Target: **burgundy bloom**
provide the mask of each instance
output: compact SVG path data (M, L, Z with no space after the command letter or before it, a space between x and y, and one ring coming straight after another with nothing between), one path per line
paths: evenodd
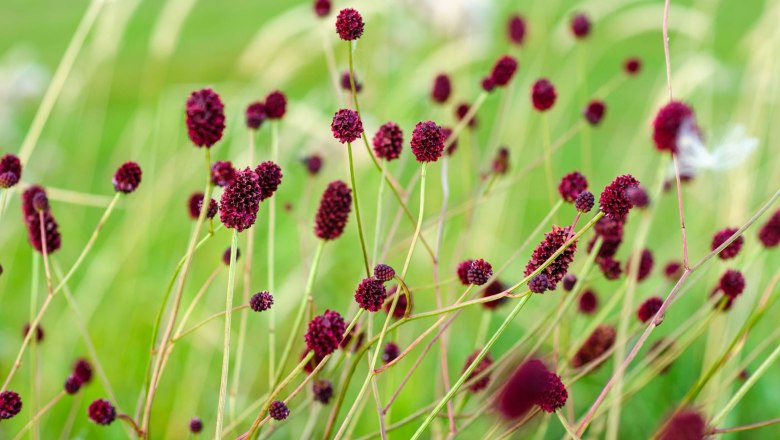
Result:
M344 320L339 313L331 310L326 310L323 314L315 317L308 325L308 329L305 335L305 340L308 348L314 352L316 356L324 357L330 354L338 348L346 328Z
M391 280L395 277L395 273L394 269L390 266L385 264L380 263L375 266L373 271L373 275L375 279L382 282L386 282Z
M331 382L326 380L315 380L312 385L312 390L315 400L327 406L333 394L333 388Z
M493 296L501 293L506 290L506 286L502 282L498 280L494 280L488 284L483 290L482 295L483 298ZM495 309L504 303L507 299L505 296L488 302L481 303L483 307L489 310Z
M637 277L637 281L642 281L647 278L651 272L654 265L654 259L652 253L649 249L644 249L641 253L640 263L639 264L636 275ZM631 259L629 259L626 266L628 271L632 266Z
M772 248L780 244L780 210L777 210L772 216L762 227L759 232L759 239L766 248Z
M90 404L88 411L89 418L98 425L109 425L116 419L116 411L114 406L109 401L102 399L97 399Z
M550 373L541 361L537 359L530 359L519 366L503 386L497 398L496 407L499 412L504 418L509 420L521 418L536 404L540 403L549 389L550 381Z
M531 98L533 106L540 112L546 111L553 107L557 97L557 95L554 85L548 80L544 78L538 80L532 85L531 92Z
M589 289L582 293L579 299L578 307L580 312L584 314L589 315L595 312L598 307L598 298L594 292Z
M190 422L189 424L189 428L192 433L197 434L201 432L203 428L203 424L200 418L196 417L193 417Z
M408 297L405 293L401 293L397 301L396 307L393 311L393 317L396 319L400 319L404 317L407 313L407 306L411 314L412 305L409 301ZM394 286L389 289L387 293L388 297L385 303L384 308L385 312L389 313L392 306L393 298L397 291L397 286Z
M463 120L468 114L470 109L470 105L466 103L460 103L456 108L455 115L459 121ZM471 128L475 128L477 124L477 120L474 114L467 122L467 126Z
M388 342L385 347L383 351L382 358L383 363L389 363L397 359L400 354L400 349L398 345L394 342Z
M188 135L195 146L209 148L220 140L222 137L225 126L224 106L218 94L209 88L205 88L198 91L192 92L186 103L186 123L188 130Z
M266 109L265 103L258 101L250 104L246 109L245 114L245 118L246 124L249 129L256 130L260 128L262 124L268 117Z
M485 92L490 92L495 89L496 85L495 79L491 76L485 76L481 81L481 86Z
M22 171L22 166L18 157L12 154L7 154L0 158L0 188L9 188L15 185L21 179Z
M578 350L571 362L572 367L579 368L589 364L603 355L612 347L615 341L615 330L612 326L606 325L599 325Z
M655 316L660 309L663 303L663 299L657 296L653 296L644 301L640 306L637 311L637 317L641 323L646 323Z
M741 272L734 270L727 270L720 279L718 288L723 292L723 294L733 299L735 298L743 292L745 287L745 279Z
M82 358L77 360L73 367L73 375L79 379L82 384L86 384L91 381L93 372L91 364L87 360Z
M269 410L269 414L272 419L279 421L284 420L289 416L290 412L287 406L284 402L276 400L271 403Z
M513 43L517 45L521 45L523 44L526 32L526 23L524 17L514 14L509 19L507 24L507 28L509 40Z
M466 380L466 382L471 384L467 387L472 393L476 393L486 388L489 384L492 376L488 373L481 377L482 372L488 369L494 362L488 352L481 361L480 361ZM465 372L468 368L476 359L481 350L477 349L467 358L462 371ZM472 380L478 377L479 375L480 377L472 383Z
M516 72L518 67L517 61L513 56L505 55L498 59L492 69L490 77L491 77L496 86L501 87L506 86L510 81Z
M276 90L268 94L265 98L265 108L266 114L269 119L280 119L284 116L286 112L287 100L285 95L280 91Z
M217 161L212 164L211 169L211 180L213 184L220 187L224 187L232 183L235 179L238 171L235 169L230 161Z
M448 127L441 127L442 133L445 140L445 145L450 144L446 149L446 154L451 157L457 148L457 138L450 139L453 133L452 129Z
M624 64L624 69L626 73L632 76L638 74L641 68L641 60L635 57L631 57L626 60Z
M676 413L666 422L658 440L700 440L707 437L707 424L702 415L696 411L690 410L685 410Z
M311 374L325 356L320 356L315 353L310 360L310 361L304 364L303 368L304 372ZM310 349L306 349L302 354L300 358L302 361L311 351ZM342 348L346 346L346 343L342 343ZM351 332L345 340L351 336Z
M342 89L346 91L351 91L352 87L350 75L349 71L344 71L341 75L340 80L340 84ZM358 80L357 75L355 75L354 80L355 92L359 94L362 90L363 85Z
M563 199L565 201L570 203L575 202L579 194L588 189L588 182L584 175L576 171L566 175L562 178L558 187L558 191Z
M622 241L623 235L623 225L622 221L617 221L603 216L596 224L594 228L596 234L602 238L602 244L597 256L600 258L611 257L615 255ZM595 244L596 238L594 237L592 241L589 243L588 252L592 250L593 245Z
M604 102L599 100L592 100L586 107L583 112L583 115L587 121L589 123L594 126L599 125L605 114L606 110L606 106Z
M282 181L283 174L281 168L275 163L271 161L266 161L258 165L255 170L255 174L257 174L260 188L260 200L262 201L270 197L275 193Z
M528 276L544 264L568 239L571 232L571 227L562 228L554 225L549 233L545 234L545 238L536 248L526 266L524 274ZM569 266L572 261L577 248L576 241L573 241L570 246L559 255L541 272L547 276L550 286L550 290L554 290L557 285L566 274Z
M630 209L634 206L627 196L628 189L639 185L639 181L629 174L616 177L609 185L607 185L601 194L599 201L600 209L609 217L618 221L624 221Z
M360 117L356 111L348 109L341 109L335 113L332 121L331 128L334 137L342 143L352 142L359 138L363 132L363 126Z
M313 176L318 174L321 169L323 160L321 156L316 153L302 159L302 161L306 168L308 173Z
M199 217L201 208L203 203L203 193L199 192L194 192L190 197L188 201L188 206L189 214L192 219L196 219ZM218 206L217 202L211 198L206 216L209 219L214 217L218 211Z
M113 177L113 185L116 191L128 194L134 192L141 182L142 173L141 169L137 163L129 161L119 167Z
M677 140L680 128L686 123L695 123L693 110L687 105L681 102L675 101L671 101L659 110L653 123L653 139L659 151L668 151L674 154L678 152Z
M41 211L43 219L43 225L46 249L47 254L51 254L56 251L61 247L61 237L58 229L58 225L56 221L49 210ZM41 235L41 219L38 213L33 214L25 218L28 235L28 240L36 251L43 254L44 244Z
M591 24L587 16L583 14L578 14L572 18L570 25L571 30L576 39L581 39L587 37L590 32Z
M622 269L619 261L610 256L611 257L607 257L599 258L598 261L600 268L606 279L611 280L615 280L619 278L622 273Z
M682 263L675 261L670 261L664 268L664 274L666 278L673 281L677 281L682 274Z
M248 167L242 171L238 172L235 181L227 186L221 197L220 208L220 218L222 222L227 228L235 229L239 232L249 228L255 223L259 207L259 204L262 199L262 190L259 183L259 176Z
M553 372L549 372L546 379L544 390L537 403L541 410L548 413L552 413L564 406L568 398L568 393L559 376Z
M76 394L80 389L83 383L74 375L70 375L66 380L64 384L64 390L67 394L72 395Z
M583 213L591 212L589 211L594 207L595 199L592 193L588 191L582 191L576 198L574 202L576 210Z
M17 184L20 179L18 175L12 172L7 172L3 173L0 173L0 189L10 188Z
M474 260L465 260L458 265L456 272L461 283L466 286L470 285L470 282L468 280L468 272Z
M384 284L380 281L374 278L364 278L356 289L354 297L360 307L370 312L375 312L381 309L384 302L387 297L387 293Z
M548 289L549 285L547 277L544 273L540 273L531 279L528 283L528 287L531 292L540 294L545 292Z
M505 147L501 147L498 151L496 157L493 161L492 166L492 170L497 174L501 175L505 174L508 170L509 166L509 150Z
M562 280L563 289L566 291L571 291L574 287L577 281L577 276L571 273L567 273Z
M433 87L432 86L431 96L434 101L438 103L442 103L446 102L449 98L452 90L451 81L448 75L442 73L438 75L434 78Z
M0 392L0 420L13 418L15 416L22 410L22 401L19 395L13 391L8 390Z
M229 266L230 264L231 248L229 245L224 252L222 256L222 261L225 265ZM236 261L238 261L240 257L240 249L236 247Z
M403 150L403 132L399 126L393 122L388 122L379 127L372 140L373 149L377 157L390 161L398 158Z
M648 206L650 202L649 197L645 189L641 186L637 186L626 189L626 195L627 199L636 207L640 208L644 208Z
M35 327L35 341L39 343L43 341L45 336L44 331L40 324ZM31 329L31 323L28 322L24 325L23 330L23 337L26 338Z
M744 243L744 237L740 235L720 252L718 255L720 259L725 260L736 257L740 251ZM711 245L711 250L715 250L732 237L738 230L737 228L725 228L725 229L718 231L713 237Z
M321 18L329 15L331 8L331 0L315 0L314 3L313 8L316 15Z
M338 238L343 232L350 214L352 201L351 190L344 182L338 180L330 183L323 194L320 203L315 219L315 234L320 238L326 240L332 240Z
M250 308L256 312L260 312L268 310L272 307L273 303L273 298L272 294L267 291L262 291L253 295L250 299Z
M493 275L492 265L483 259L477 259L472 262L467 273L467 279L469 284L480 285L484 285L488 280Z
M410 144L413 152L418 162L435 162L441 157L444 147L444 136L440 127L432 121L420 122L414 128Z
M347 8L340 11L336 20L336 30L340 38L347 41L356 40L362 36L364 29L364 22L359 12L351 8Z

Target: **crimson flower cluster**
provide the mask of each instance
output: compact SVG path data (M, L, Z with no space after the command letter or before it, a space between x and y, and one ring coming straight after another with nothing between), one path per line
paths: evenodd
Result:
M649 298L642 303L637 311L637 317L641 323L646 323L655 316L660 309L663 303L663 298L656 296L654 296Z
M97 399L91 403L88 409L88 416L93 422L99 425L110 425L115 420L117 415L115 407L109 401L102 399Z
M551 232L547 233L542 241L533 252L531 257L526 266L524 274L527 276L539 269L555 252L567 242L571 233L571 227L561 227L553 225ZM557 285L567 273L568 268L572 261L577 248L577 242L572 240L572 243L549 264L541 273L546 275L549 285L549 290L554 290Z
M415 127L412 134L411 143L410 141L412 151L418 162L435 162L440 158L444 149L445 138L440 127L434 121L427 121L423 122L419 122Z
M685 123L693 123L695 128L694 113L690 106L678 101L671 101L659 110L653 122L653 139L659 151L667 151L673 154L678 153L678 147L677 143L679 132Z
M61 237L59 232L58 225L50 210L45 190L36 184L26 189L22 195L22 210L28 234L28 240L36 251L43 253L45 244L46 252L50 254L58 250L61 246ZM41 229L43 223L43 235ZM45 240L41 237L45 236Z
M188 201L188 205L189 215L192 219L196 219L199 217L201 209L203 205L203 201L204 195L200 192L194 192L190 197ZM218 211L219 205L214 199L210 199L206 217L210 219L214 217Z
M599 201L600 209L609 217L618 221L624 221L629 211L634 206L627 196L627 189L639 186L639 181L629 174L616 177L609 185L607 185L601 194Z
M578 350L571 362L572 367L579 368L589 364L603 356L615 343L616 333L614 327L607 325L600 325L595 329L588 338ZM599 365L604 362L605 358L599 361Z
M351 84L352 79L348 70L341 73L340 81L340 85L342 89L346 91L351 92L352 88L352 82ZM355 92L358 93L362 91L363 85L358 80L357 75L355 75L354 80Z
M359 12L351 8L347 8L340 11L336 20L336 30L339 36L343 40L350 41L358 39L362 36L364 29L364 23L362 17Z
M465 382L471 384L467 387L472 393L476 393L486 388L489 384L491 379L491 373L481 374L493 364L493 360L488 352L470 374ZM465 372L468 368L476 359L481 350L477 349L467 358L462 371Z
M343 181L338 180L330 183L323 194L320 203L315 219L315 232L316 236L324 240L333 240L341 236L347 223L348 218L351 210L352 199L351 190Z
M344 320L338 312L330 310L326 310L323 314L315 317L308 325L308 329L305 335L306 344L309 350L313 351L316 356L325 357L338 349L344 333L346 329L346 325Z
M718 255L720 259L725 260L732 259L738 255L744 243L744 237L740 235L722 250ZM711 250L715 250L731 238L738 230L737 228L726 228L717 232L713 237L711 245Z
M577 14L571 19L570 26L572 34L578 39L583 39L588 36L591 30L591 24L589 18L584 14Z
M267 291L262 291L253 295L250 299L250 308L256 312L260 312L268 310L272 307L273 303L273 297L271 293Z
M431 92L431 97L433 101L439 103L443 103L447 101L451 95L452 89L451 81L448 75L442 73L438 75L434 78L433 86Z
M270 160L259 164L255 169L255 173L258 177L258 182L260 189L260 201L270 198L276 191L281 184L283 176L283 174L280 166Z
M334 137L342 143L349 143L353 142L361 136L364 130L360 117L356 111L349 109L339 109L334 115L331 126L331 130Z
M208 87L200 90L193 92L188 99L186 105L186 123L188 130L188 135L195 146L209 148L218 142L222 137L225 126L224 106L218 94Z
M670 419L666 421L662 431L660 432L659 440L676 440L699 439L703 439L707 437L707 423L703 416L698 412L693 410L684 410L675 413Z
M22 410L22 400L18 393L8 390L0 392L0 420L13 418L15 416Z
M582 293L579 299L578 305L579 311L584 314L589 315L595 312L598 307L599 300L597 296L593 290L588 289Z
M7 154L0 158L0 189L5 189L10 188L17 184L21 178L22 172L22 166L18 157L12 154Z
M759 239L766 248L772 248L780 244L780 210L777 210L761 228L759 232Z
M531 97L532 103L535 109L541 112L546 111L553 107L557 98L557 93L553 84L546 78L538 79L532 86L531 91Z
M403 150L403 131L396 123L391 121L380 126L374 136L372 142L374 152L377 157L390 161L398 158Z
M383 282L373 277L369 277L362 280L356 289L354 297L360 307L370 312L375 312L381 309L387 296L387 292L383 283Z
M534 405L538 405L541 410L546 412L551 413L564 406L568 398L568 393L559 376L549 370L540 359L530 359L519 366L503 386L497 398L496 407L500 414L506 419L510 420L517 419L525 415Z
M575 202L580 193L587 190L588 184L586 177L577 171L564 175L558 186L558 191L564 201L571 203Z
M232 183L235 179L238 171L235 169L230 161L215 161L211 167L211 180L213 184L220 187L224 187Z
M518 64L516 59L509 55L504 55L496 61L489 76L483 80L482 85L484 90L489 92L495 87L504 87L509 83L515 74L518 68Z
M312 385L312 392L315 400L325 405L328 404L333 394L333 388L331 382L326 380L315 380Z
M526 33L526 20L521 16L516 14L511 16L508 20L507 27L507 31L509 39L513 44L518 45L522 45L524 41Z
M259 204L262 199L262 190L259 183L259 178L257 174L247 167L243 171L239 171L233 183L227 186L221 197L220 206L220 219L225 226L231 229L235 229L240 232L254 225L259 208Z
M81 387L89 383L92 378L92 365L85 359L78 359L74 365L71 373L64 384L64 388L67 393L72 395L79 391Z
M600 124L606 112L606 105L603 101L597 100L592 100L586 107L583 111L583 115L589 124L595 126Z
M284 420L289 416L290 412L287 406L284 402L276 400L271 403L269 410L269 414L272 419L279 421Z

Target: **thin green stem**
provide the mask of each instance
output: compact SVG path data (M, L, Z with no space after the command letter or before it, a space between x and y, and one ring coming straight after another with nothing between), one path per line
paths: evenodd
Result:
M267 250L268 270L268 289L272 294L276 294L275 287L275 236L276 214L276 197L272 196L269 201L269 215ZM273 380L275 376L276 327L276 317L275 308L270 309L269 322L269 380ZM279 161L278 157L279 131L278 122L272 122L271 127L271 159L275 164Z
M219 439L221 435L224 418L224 408L227 392L230 355L230 347L231 325L235 279L236 256L238 237L238 231L234 229L232 235L227 290L226 294L225 319L222 370L216 422L215 426L215 437Z
M357 188L354 167L353 155L351 142L347 142L350 173L353 195L356 216L359 236L363 258L366 273L366 277L371 275L364 235L360 210L358 191Z
M418 217L415 232L412 238L411 244L408 251L401 274L401 279L405 278L415 246L420 234L424 212L425 200L425 189L427 169L428 163L423 163L421 169L420 192L420 204Z
M550 136L549 118L546 112L541 115L542 119L543 141L544 155L545 171L547 183L549 201L551 206L554 206L555 202L554 188L555 188L553 177L552 164L551 158L552 152Z

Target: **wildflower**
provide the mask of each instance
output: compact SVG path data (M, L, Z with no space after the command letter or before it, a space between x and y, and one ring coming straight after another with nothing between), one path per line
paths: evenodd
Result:
M718 255L720 259L725 260L736 257L740 251L744 243L744 237L740 235L720 252ZM714 251L731 238L739 230L736 228L725 228L725 229L718 231L713 237L711 245L711 249Z
M235 229L239 232L249 228L255 223L259 207L259 204L262 199L262 190L259 183L259 176L248 167L238 173L234 182L227 186L221 197L220 208L220 219L225 226L231 229Z
M506 173L509 167L509 150L505 147L501 147L498 151L496 157L493 161L492 166L493 172L499 175L502 175Z
M544 390L537 403L541 410L548 413L552 413L565 405L568 397L568 393L559 376L555 373L549 372L546 379Z
M663 303L663 299L657 296L653 296L644 301L640 306L637 311L637 317L641 323L646 323L655 316L660 309Z
M633 76L638 74L641 69L641 59L634 57L632 57L627 59L624 63L624 69L627 74Z
M343 71L340 80L340 84L343 90L348 91L352 91L352 85L351 83L352 79L350 75L349 71ZM354 80L355 92L359 94L362 90L363 85L358 80L357 75L355 75Z
M364 29L364 22L359 12L351 8L347 8L340 11L336 20L336 29L339 36L342 40L350 41L358 39L362 36Z
M562 280L562 284L565 291L571 291L574 287L577 281L577 279L576 275L569 273L567 273Z
M456 271L458 277L460 281L463 285L467 286L471 283L468 280L468 272L474 260L465 260L460 263L459 264Z
M330 183L323 194L320 203L315 219L315 234L320 238L326 240L333 240L339 237L343 232L350 214L352 201L351 190L344 182L338 180Z
M370 312L375 312L379 310L387 297L387 293L384 284L380 281L374 278L364 278L356 289L354 297L360 307Z
M93 372L91 364L87 360L82 358L77 360L73 367L73 375L79 379L82 384L86 384L91 381Z
M509 19L507 25L508 36L510 41L514 44L519 45L523 44L526 32L526 23L524 17L514 14Z
M554 225L549 233L545 234L545 238L536 248L526 266L524 274L528 276L539 268L560 248L566 243L571 232L571 227L562 228ZM550 286L550 290L554 290L557 285L567 272L569 266L573 260L574 255L576 251L576 241L572 241L568 248L562 252L541 272L547 276Z
M673 281L677 281L682 274L682 264L677 261L670 261L664 268L664 274L666 278Z
M411 312L411 304L410 299L407 294L401 293L397 301L395 309L393 311L393 317L396 319L401 319L406 315L407 311L407 306ZM388 297L385 303L384 308L385 312L389 313L392 306L393 298L397 291L397 286L393 286L390 290L389 288L387 295Z
M506 286L502 282L498 280L494 280L488 284L483 290L482 295L483 298L493 296L501 293L506 290ZM482 303L482 306L487 309L490 310L494 309L501 305L508 299L504 296L494 300Z
M262 291L253 295L250 299L250 308L256 312L260 312L268 310L272 307L273 303L273 296L267 291Z
M321 18L329 15L331 8L331 0L315 0L314 3L313 8L316 15Z
M651 272L654 265L654 261L652 253L649 249L643 249L640 255L640 261L637 270L636 276L638 281L644 281ZM629 258L626 265L628 271L632 266L631 259Z
M260 202L270 197L275 193L282 181L283 175L281 168L275 163L271 161L266 161L258 165L255 169L255 173L258 177L258 181L260 189Z
M437 75L434 79L433 85L431 93L431 97L433 101L439 103L443 103L447 101L451 95L452 88L451 81L448 75L442 73L442 74Z
M483 259L477 259L472 262L467 273L467 279L469 284L480 285L484 285L492 275L493 273L491 264Z
M308 173L313 176L318 174L322 167L322 161L323 163L322 157L318 154L315 153L302 159L302 161L306 168Z
M449 143L449 145L446 149L446 154L451 157L457 148L457 138L450 139L453 133L452 129L448 127L441 127L442 133L445 140L445 144Z
M266 111L266 107L264 102L257 101L252 103L246 108L245 113L245 119L247 127L252 130L258 130L266 119L268 119L268 115Z
M686 122L695 123L693 110L686 104L676 101L671 101L659 110L653 123L653 139L659 151L668 151L674 154L678 152L678 138L681 129Z
M284 420L288 417L290 412L287 406L284 402L276 400L271 403L269 410L269 414L272 419L279 421Z
M40 324L35 326L35 341L39 343L43 341L45 336L44 331ZM31 329L31 323L28 322L24 325L23 330L23 337L26 338Z
M398 345L394 342L388 342L385 347L383 351L382 358L383 363L389 363L397 359L400 354L400 349Z
M517 60L513 57L508 55L505 55L497 60L491 72L490 77L492 79L496 86L501 87L506 86L512 78L517 70L518 66Z
M330 354L338 348L346 328L344 320L338 312L327 310L323 314L315 317L308 325L308 329L305 335L305 340L308 348L313 351L316 356L324 357Z
M580 193L588 189L588 182L584 175L576 171L575 171L564 176L561 180L558 187L558 191L564 201L571 203L575 201Z
M613 345L615 341L615 330L612 326L606 325L599 325L578 350L571 362L572 367L579 368L591 363L605 354Z
M8 390L0 392L0 420L13 418L15 416L22 410L22 400L18 394L13 391Z
M315 400L327 406L333 394L333 388L331 382L326 380L315 380L312 385L312 390Z
M484 389L489 385L491 378L490 372L482 376L482 373L490 367L494 363L489 353L488 352L473 370L466 380L466 383L471 384L467 387L472 393L476 393ZM477 349L467 358L462 371L465 372L468 368L476 359L481 350ZM473 380L478 377L480 379Z
M394 269L390 266L385 264L380 263L375 266L373 271L373 275L375 279L382 282L386 282L391 280L395 277L395 273Z
M80 389L83 383L74 375L70 375L66 380L64 384L64 390L67 394L72 395L76 394Z
M630 188L638 186L640 182L630 175L623 175L615 178L610 184L606 186L600 197L599 201L600 209L609 217L618 221L623 221L632 207L634 206L631 201L627 198L626 192Z
M579 299L578 306L579 310L584 314L589 315L594 313L598 306L598 298L592 290L588 289L581 294Z
M496 85L495 79L491 76L485 76L481 81L481 86L485 92L490 92L495 89Z
M761 242L767 249L775 247L780 243L780 210L777 210L772 216L761 228L759 232L759 239Z
M707 435L707 426L706 422L701 414L692 410L685 410L676 413L666 422L658 440L683 440L704 439Z
M594 229L596 234L602 238L602 244L597 256L600 258L611 257L615 255L622 241L623 235L623 225L622 221L617 221L607 217L603 217L595 224ZM588 252L592 250L593 245L595 244L596 238L595 238L589 243Z
M116 191L128 194L134 192L140 184L142 175L141 169L137 163L129 161L120 166L117 170L113 178L113 185Z
M109 425L116 419L116 411L114 406L109 401L102 399L97 399L90 404L88 411L89 418L98 425Z
M230 266L231 247L227 247L222 256L222 261L225 265ZM238 261L240 257L241 253L239 248L236 248L236 261Z
M12 154L7 154L0 158L0 188L9 188L14 186L21 179L22 171L22 166L18 157Z
M459 121L463 120L468 114L470 109L470 105L466 103L460 103L456 108L455 115ZM468 128L475 128L477 125L477 120L475 116L472 116L467 123Z
M576 210L583 213L591 212L589 211L594 207L595 199L592 193L588 191L582 191L576 198L574 202Z
M342 143L352 142L359 138L363 132L363 126L360 117L356 111L348 109L341 109L335 113L332 121L331 128L334 137Z
M598 259L598 263L603 274L609 280L614 280L619 278L622 273L622 270L619 261L618 261L611 257L604 257Z
M190 431L194 434L197 434L201 432L203 428L203 424L200 418L196 417L194 417L190 420L189 427Z
M444 143L445 139L440 127L432 121L420 122L414 128L410 144L413 152L418 162L435 162L441 157L444 147Z
M307 373L311 374L323 359L324 359L325 355L320 356L315 353L312 357L309 362L305 363L303 367L303 371ZM306 349L301 356L302 361L311 351L310 349ZM343 348L346 344L342 342L342 346Z
M543 363L537 359L532 359L521 364L503 386L496 403L497 410L504 418L509 420L521 418L532 408L545 392L545 387L547 383L549 373Z
M541 273L541 274L534 276L528 283L529 290L534 293L544 293L548 289L549 285L547 277L545 274Z
M592 100L586 107L583 111L583 115L589 124L594 126L599 125L605 114L606 110L606 106L604 102L599 100Z
M221 187L229 186L235 179L238 171L235 169L230 161L215 161L211 167L211 180L214 185Z
M627 199L636 207L640 208L644 208L648 206L650 201L647 193L645 189L640 185L626 189L626 195Z
M538 80L532 85L531 92L532 105L540 112L546 111L553 107L557 97L557 95L554 85L548 80L544 78Z
M192 219L196 219L200 216L200 211L203 205L203 193L197 192L191 195L188 202L189 214ZM218 204L214 199L210 199L206 217L210 219L214 217L218 211Z
M377 157L390 161L398 158L403 150L403 132L399 126L393 122L388 122L379 127L372 140L373 149Z
M745 279L741 272L734 270L727 270L720 279L718 287L723 293L725 295L733 299L735 298L743 292L745 287Z
M204 147L209 148L219 141L222 137L225 126L224 106L218 94L208 87L200 90L193 92L188 99L186 105L186 122L188 129L188 134L192 142L198 147Z
M49 210L41 211L43 219L42 220L44 232L46 248L46 253L51 254L59 249L61 245L61 237L58 228L58 224ZM38 213L25 218L28 231L28 240L36 251L43 253L44 246L41 235L41 219Z
M576 14L572 19L570 23L571 33L578 39L583 39L589 35L591 27L591 24L588 18L585 14Z

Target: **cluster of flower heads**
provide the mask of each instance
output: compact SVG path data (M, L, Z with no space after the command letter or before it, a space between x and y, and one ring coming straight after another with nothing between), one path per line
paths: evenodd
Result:
M377 264L374 269L373 276L366 278L361 281L356 289L354 297L358 305L362 308L370 312L375 312L381 309L388 296L384 283L391 280L395 277L395 271L391 266L384 264ZM405 308L400 311L403 317Z
M373 138L372 143L374 152L377 157L390 161L399 158L403 148L403 131L395 122L387 122L379 127Z
M17 392L8 390L0 392L0 420L13 418L15 416L21 411L23 403L21 398Z
M489 75L482 80L482 87L485 91L490 92L496 87L505 87L511 80L514 76L518 68L518 63L516 59L509 55L503 55L495 63Z
M603 357L614 344L616 337L616 333L614 327L607 325L599 325L589 336L573 357L571 361L571 366L575 368L579 368L598 360L600 366L604 361Z
M463 285L467 286L472 284L481 286L485 284L493 275L492 265L483 259L478 259L476 260L465 260L459 264L456 271L459 279Z
M99 425L110 425L117 418L117 413L113 404L107 400L103 399L97 399L91 403L88 409L88 416L93 422Z
M654 296L649 298L642 303L637 311L637 317L640 322L646 323L655 316L660 309L663 303L663 298L656 296Z
M542 361L538 359L530 359L519 366L503 386L495 403L497 409L504 418L510 420L518 419L526 414L535 404L544 412L552 413L564 406L568 398L568 393L559 376L553 372L549 371Z
M482 391L489 385L491 378L490 372L484 373L494 363L489 353L487 353L472 371L466 380L469 389L472 393L476 393ZM462 371L465 372L478 356L481 350L477 349L466 360Z
M718 304L716 304L716 308L723 310L730 310L737 297L743 293L746 285L745 279L742 273L728 268L721 277L717 286L713 292L713 295L719 292L723 294L722 301Z
M543 241L535 248L530 259L525 268L524 274L528 276L535 272L563 246L569 239L571 235L571 227L565 227L553 226L551 232L547 233ZM549 290L554 290L558 284L566 274L575 254L577 247L577 243L575 239L570 245L551 261L549 265L541 270L540 274L546 275Z
M346 91L351 92L352 88L352 84L353 78L348 71L344 71L341 75L340 80L340 85L342 89ZM358 80L357 75L354 75L354 82L355 92L359 94L362 90L363 86Z
M219 187L224 187L232 183L235 179L238 171L235 169L230 161L215 161L211 167L211 180L213 184Z
M261 188L259 182L259 176L249 168L245 168L244 170L238 171L235 180L229 185L225 189L221 197L220 206L220 220L227 227L231 229L235 229L240 232L250 227L255 223L261 200Z
M705 418L697 411L688 409L681 411L675 413L670 419L666 421L659 436L659 440L677 440L700 439L707 438L708 427Z
M251 309L256 312L260 312L268 310L272 307L273 303L273 298L272 294L267 291L262 291L255 294L250 298L250 302L249 304Z
M446 140L441 128L434 121L420 122L415 126L410 143L412 151L418 162L424 163L437 161L443 153L445 141Z
M394 342L389 342L385 345L382 356L382 361L386 364L391 363L399 357L401 353L400 348L398 344Z
M58 223L52 215L45 190L41 186L33 185L23 192L22 197L22 211L28 234L28 239L35 250L41 253L45 251L50 254L58 250L61 246L61 237L59 231Z
M393 318L400 319L411 313L412 308L411 291L408 296L405 290L402 290L396 302L396 306L393 310L392 305L395 296L398 291L398 287L394 285L387 292L387 299L384 306L384 311L389 314L392 311Z
M215 144L222 138L225 127L225 123L224 106L218 94L209 88L205 88L191 93L186 103L186 123L190 139L195 146L209 148Z
M342 181L337 180L330 183L322 195L318 209L315 218L315 233L318 238L325 240L333 240L341 236L346 226L349 215L351 211L352 199L352 192L348 185Z
M359 12L351 8L347 8L340 11L336 19L336 29L337 33L342 40L351 41L356 40L362 36L364 29L364 23L362 17Z
M17 184L21 178L22 172L22 166L18 157L12 154L7 154L0 158L0 189L5 189L10 188Z
M452 86L450 78L448 75L442 73L437 75L434 79L432 88L431 93L431 97L434 102L440 103L444 103L448 100L451 95L452 91Z
M360 138L364 130L359 114L355 111L350 109L339 109L334 115L331 126L331 130L334 137L341 143L350 143Z
M766 248L772 248L780 244L780 211L778 209L762 227L759 232L759 239Z
M324 357L332 353L339 348L342 337L346 330L346 325L344 320L338 312L330 310L326 310L323 314L315 317L308 325L308 329L305 335L306 344L308 349L314 352L315 356Z
M188 201L188 208L190 219L198 219L203 205L204 194L201 192L195 192L190 197ZM213 198L210 199L206 214L205 213L206 218L211 219L215 217L219 209L218 203Z
M287 101L287 97L280 91L276 90L269 93L263 101L256 101L249 104L245 111L245 122L248 128L252 130L258 130L266 120L275 120L282 119L286 113Z

